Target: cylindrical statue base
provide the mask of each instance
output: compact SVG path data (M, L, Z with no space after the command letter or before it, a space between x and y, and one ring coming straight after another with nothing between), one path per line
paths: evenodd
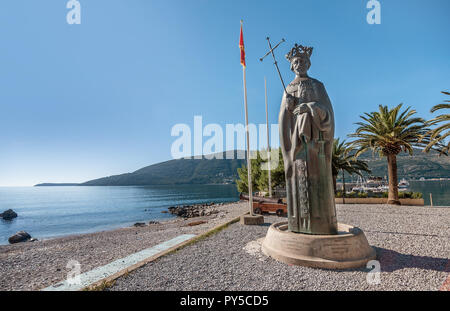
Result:
M279 261L290 264L299 265L317 268L334 269L344 269L361 267L366 265L368 261L376 258L376 252L369 244L362 230L358 228L338 223L338 235L315 235L289 232L287 222L279 222L271 225L269 229L262 245L262 251L267 255Z

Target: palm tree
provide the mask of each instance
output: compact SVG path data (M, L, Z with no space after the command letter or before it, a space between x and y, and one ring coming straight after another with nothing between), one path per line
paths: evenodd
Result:
M393 204L400 205L398 194L397 156L401 151L408 152L411 156L413 153L413 146L422 147L426 145L429 141L426 134L429 130L426 127L427 123L422 118L412 117L416 112L409 107L402 112L400 112L402 104L390 109L386 106L379 105L379 111L375 112L367 113L359 117L365 121L356 123L359 126L354 133L348 136L356 138L350 145L358 149L354 155L357 156L370 149L374 152L378 152L380 156L387 156L389 183L388 204Z
M334 189L336 194L336 180L338 175L340 171L342 171L343 183L343 194L345 197L345 182L344 171L348 172L351 175L356 174L362 177L362 172L366 172L370 173L370 169L365 161L359 160L353 155L350 153L354 153L353 149L349 148L344 139L341 143L339 138L335 139L333 144L332 161L332 170Z
M448 155L450 148L450 139L445 146L445 140L450 134L450 114L441 114L432 119L428 121L429 125L435 125L440 124L439 126L429 131L430 136L431 135L429 143L423 151L428 152L434 147L441 147L440 152ZM431 110L432 113L442 109L450 109L450 100L444 100L444 103L433 106ZM450 95L450 92L441 91L446 95Z

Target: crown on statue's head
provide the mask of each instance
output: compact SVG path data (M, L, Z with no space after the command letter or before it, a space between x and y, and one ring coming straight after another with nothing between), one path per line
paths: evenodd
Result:
M286 54L286 59L290 61L295 58L298 57L302 57L306 56L309 59L312 53L313 49L313 47L308 47L296 44L294 46L288 54Z

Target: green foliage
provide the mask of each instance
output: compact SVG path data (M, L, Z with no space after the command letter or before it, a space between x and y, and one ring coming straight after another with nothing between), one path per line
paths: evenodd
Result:
M232 183L239 177L237 169L246 164L246 159L238 159L237 152L235 150L233 159L227 159L224 152L223 159L178 159L159 163L142 168L134 172L106 177L79 184L85 186L119 186L152 185L191 184L213 184ZM429 153L415 152L413 157L400 154L398 159L400 176L415 178L448 177L450 174L450 157L438 157L434 150ZM386 162L379 159L372 159L370 152L360 155L361 159L368 162L373 174L377 176L382 176L386 175ZM279 163L278 168L272 170L272 178L274 187L277 185L284 186L285 181L284 174L284 166L281 151L279 150ZM260 184L254 189L267 189L267 171L263 170L259 182ZM240 152L245 153L242 149Z
M247 161L244 159L239 159L235 150L234 155L232 159L227 159L224 151L222 158L208 159L196 159L192 158L186 159L177 159L159 163L142 168L134 172L106 177L86 182L80 185L87 186L123 186L146 185L194 184L213 184L232 183L238 177L237 168Z
M388 192L376 193L372 192L366 193L368 192L351 192L346 194L346 198L388 198ZM399 192L399 198L405 198L418 199L423 198L423 194L419 192ZM338 198L342 198L342 191L337 191L336 193L336 197Z
M362 176L362 172L370 173L370 170L366 162L362 160L358 160L353 154L353 149L348 147L348 143L347 145L344 139L341 143L339 138L335 139L333 144L332 159L332 172L333 176L337 176L340 171L345 171L351 175L356 174Z
M423 194L419 192L410 192L404 191L406 192L400 192L399 194L399 198L403 198L418 199L423 198Z
M261 175L261 165L263 161L261 157L259 150L257 153L256 159L251 159L251 168L252 186L252 190L255 191L259 190L258 181ZM242 165L242 167L238 168L237 170L239 177L238 181L236 179L237 188L239 192L248 193L248 170L246 165Z
M346 193L345 197L348 198L365 198L369 197L369 194L364 192L349 192L351 193ZM342 198L343 192L341 191L337 191L336 196L338 198Z
M423 193L417 192L413 192L411 196L412 199L419 199L423 198Z
M440 150L441 154L443 153L447 155L450 149L450 139L445 146L445 141L450 135L450 113L439 115L432 119L428 121L428 125L438 125L437 127L429 131L430 136L431 134L430 140L425 149L427 153L431 148L435 147ZM444 100L444 103L433 106L431 110L432 113L442 109L450 109L450 100ZM443 92L442 93L450 96L449 92Z
M413 153L413 146L426 146L429 141L429 129L425 127L428 125L422 118L412 117L417 112L409 107L401 112L402 104L390 109L386 106L379 105L379 111L367 113L360 117L365 122L359 122L355 124L359 125L354 134L348 136L356 138L350 145L357 149L355 155L358 156L364 152L370 150L377 152L380 156L384 156L388 158L389 186L389 199L398 203L398 188L391 185L397 184L397 173L396 157L401 151L408 152L411 156Z
M359 126L354 134L348 136L356 138L351 144L352 147L357 148L356 157L364 152L370 150L374 152L378 152L380 156L396 155L402 151L407 152L411 155L413 154L413 146L426 146L428 129L426 127L427 124L423 118L412 117L417 112L409 107L402 112L400 112L402 104L390 109L386 106L379 105L379 111L367 113L359 117L365 121L356 123Z
M281 149L278 149L278 162L275 168L271 167L271 175L272 189L279 187L285 187L285 182L284 163L281 151ZM257 181L258 189L260 191L269 191L268 179L269 171L266 169L261 169L260 175ZM260 169L264 163L267 169L268 166L268 160L267 151L265 150L263 151L264 159L261 163ZM273 158L272 161L273 163Z
M418 179L422 177L429 178L444 178L450 176L450 157L444 156L438 157L439 153L433 150L428 153L424 153L421 149L414 148L414 152L412 156L406 153L400 153L397 157L398 174L399 178L414 179ZM358 158L367 162L371 170L371 174L375 176L379 176L383 177L388 175L387 166L387 161L383 158L378 157L370 152L367 152L360 155Z
M268 161L267 150L259 151L258 150L256 159L251 159L252 173L252 191L268 191L268 170L263 168L268 166ZM275 168L271 167L271 173L272 189L279 187L284 187L285 185L284 165L283 158L281 153L281 149L278 149L278 164ZM248 187L247 166L245 165L238 169L239 180L236 180L237 188L239 192L248 193Z

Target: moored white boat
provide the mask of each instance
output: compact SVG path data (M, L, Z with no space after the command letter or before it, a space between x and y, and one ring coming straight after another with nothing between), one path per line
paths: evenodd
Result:
M408 181L406 179L402 178L398 185L399 190L404 190L408 189L409 185L410 185Z

